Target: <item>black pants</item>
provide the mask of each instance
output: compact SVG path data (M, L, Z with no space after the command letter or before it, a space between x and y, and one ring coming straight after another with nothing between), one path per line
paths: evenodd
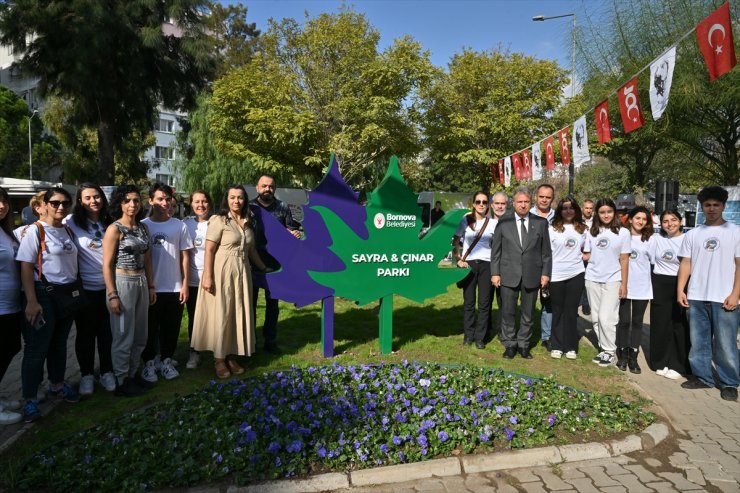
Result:
M577 330L578 308L585 283L584 278L584 272L569 279L550 283L550 298L552 310L552 330L550 340L550 350L559 350L564 352L577 351L580 337Z
M485 335L484 342L490 342L501 329L502 312L501 292L500 288L492 287L492 293L489 305L489 311L491 315L489 318L489 324ZM495 297L497 306L495 321L493 315L493 303Z
M75 320L76 329L75 352L82 376L94 374L94 365L96 341L98 353L100 374L112 372L111 346L112 338L110 323L110 316L106 303L106 293L104 289L92 291L85 289L85 294L90 302L87 307L77 313Z
M617 348L623 348L627 347L639 349L642 337L643 323L644 314L649 300L638 300L620 299L619 316L619 320L616 333L616 344Z
M156 303L150 306L148 314L148 333L147 344L142 354L142 360L146 362L154 359L158 350L162 360L173 357L177 344L183 311L183 306L179 301L179 293L158 292Z
M187 303L186 301L186 306L188 317L188 337L189 341L192 341L193 327L194 319L199 287L189 286L189 295Z
M667 367L685 375L691 373L688 358L690 347L690 336L687 314L687 310L679 305L676 298L677 276L662 275L652 273L652 280L654 297L651 303L650 324L650 348L649 367L655 371Z
M21 340L22 328L25 324L24 313L25 312L21 311L16 313L0 315L0 326L2 326L2 330L0 330L0 382L11 362L15 356L21 349Z
M463 285L464 312L463 317L464 337L465 341L483 343L490 324L490 312L493 289L490 272L490 262L481 260L472 260L468 262L471 272L465 279ZM477 292L477 321L476 318L476 290Z
M263 328L264 346L267 348L276 346L277 342L277 324L279 316L279 300L271 297L269 290L264 290L265 296L265 318ZM253 284L253 290L252 309L254 312L255 324L256 322L256 308L260 289Z

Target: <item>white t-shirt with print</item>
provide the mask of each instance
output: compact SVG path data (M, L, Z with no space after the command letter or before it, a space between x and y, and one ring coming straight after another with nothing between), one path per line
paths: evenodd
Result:
M585 279L594 282L617 282L621 281L621 269L619 258L621 254L627 254L631 253L631 236L629 231L625 228L620 228L619 233L615 234L609 228L603 228L595 238L587 232L584 248L585 253L590 251L591 255L586 270Z
M726 222L719 226L711 226L701 225L687 232L678 257L691 258L691 276L689 280L687 297L691 300L723 303L732 290L735 276L735 259L740 257L740 227L732 223Z
M87 230L79 227L69 215L63 222L72 230L74 239L78 249L78 257L80 276L82 280L84 289L96 291L105 289L105 283L103 277L103 259L102 252L103 236L105 232L105 228L102 223L98 222L89 221Z
M572 224L565 224L563 227L563 232L558 232L551 225L549 231L552 253L552 267L551 282L557 282L570 279L585 271L585 267L583 262L582 253L587 233L578 233Z
M21 311L21 287L19 267L15 260L19 244L13 240L4 230L0 229L0 315L12 314Z
M491 245L496 225L498 221L492 218L488 218L488 223L480 239L466 258L466 261L477 260L491 261ZM473 231L467 224L467 216L462 218L454 235L463 239L463 246L460 252L462 258L465 254L485 222L485 218L476 220Z
M48 282L59 284L68 284L73 282L77 279L78 271L78 251L74 241L65 227L55 227L41 222L44 229L46 249L42 252L42 266L43 274ZM16 260L30 263L36 266L39 249L39 238L37 225L33 224L28 229L19 247ZM35 280L39 280L37 271L34 275Z
M653 297L651 278L651 270L653 243L655 235L651 236L647 241L642 241L641 235L631 235L631 249L629 258L628 285L627 298L633 300L651 300Z
M679 257L679 253L685 237L683 234L672 237L666 237L656 233L652 238L652 257L654 265L653 273L657 274L673 276L677 276L680 262Z
M204 269L205 248L206 240L205 242L208 220L204 221L198 222L195 217L188 217L183 222L187 229L193 244L193 248L188 251L190 256L189 273L189 278L188 283L190 287L198 287L202 273Z
M146 218L142 222L148 226L151 245L152 267L153 282L157 292L179 292L182 287L183 276L182 271L181 252L194 248L189 234L183 222L173 217L161 222L155 221L150 218Z

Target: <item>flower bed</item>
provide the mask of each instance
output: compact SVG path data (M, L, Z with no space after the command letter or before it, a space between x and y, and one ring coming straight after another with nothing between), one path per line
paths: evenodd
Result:
M633 403L625 403L617 396L606 396L577 392L547 379L537 380L471 366L451 367L404 362L400 365L368 365L297 368L222 383L213 381L204 389L189 396L176 398L75 435L35 456L24 468L19 486L29 488L45 487L60 490L132 491L195 484L233 474L237 483L330 470L338 471L418 461L458 453L533 447L592 433L603 435L641 429L651 423L654 417Z

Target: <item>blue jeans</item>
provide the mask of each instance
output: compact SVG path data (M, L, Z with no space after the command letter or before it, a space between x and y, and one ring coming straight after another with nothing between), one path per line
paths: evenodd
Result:
M30 325L26 319L23 329L24 349L21 370L22 390L23 398L27 400L36 400L39 386L43 379L43 365L46 360L49 381L53 384L58 384L64 382L67 356L67 340L74 318L72 317L60 318L56 315L54 305L51 299L41 283L35 282L35 288L37 299L42 308L46 324L37 329Z
M546 298L540 297L541 305L541 319L540 323L541 329L541 341L547 341L551 338L552 316L552 310L551 301L550 297Z
M740 321L740 309L729 311L723 309L721 303L695 300L689 300L689 319L691 346L689 357L689 361L693 375L706 384L716 386L712 373L712 352L714 348L714 359L716 370L720 380L720 387L730 387L737 388L740 384L740 360L736 343Z

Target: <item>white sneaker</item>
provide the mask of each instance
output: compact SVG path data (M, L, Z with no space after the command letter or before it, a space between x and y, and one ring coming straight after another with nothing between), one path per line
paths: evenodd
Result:
M113 392L116 388L116 380L114 375L112 372L108 372L100 376L100 384L104 387L106 391Z
M189 369L195 369L199 366L200 357L199 353L191 350L189 356L189 358L186 364L186 368Z
M600 362L598 363L600 367L607 367L615 363L616 359L615 355L607 352L603 352Z
M592 357L592 362L598 364L601 362L602 358L605 353L602 351L603 352L599 352L593 359Z
M552 350L550 353L551 358L555 359L559 359L562 357L563 353L562 351L558 350Z
M0 425L7 425L14 424L20 422L23 418L22 414L10 411L6 411L2 410L4 411L0 411Z
M569 359L573 360L577 359L577 355L576 351L567 351L569 352L565 353L566 358Z
M79 393L82 395L89 395L93 394L94 390L94 379L93 375L84 375L81 379L79 386Z
M171 380L179 376L179 372L174 367L170 358L166 358L166 359L162 361L161 370L161 375L167 380Z
M151 360L146 362L142 371L141 376L145 381L154 383L158 381L157 372L155 362L155 360Z
M20 401L16 400L10 400L0 399L0 408L4 409L5 410L13 411L21 409L21 405Z
M675 380L680 379L682 375L678 372L672 369L669 369L662 375L669 379Z
M664 367L663 369L659 370L656 371L656 374L660 376L665 376L669 369L668 367Z

